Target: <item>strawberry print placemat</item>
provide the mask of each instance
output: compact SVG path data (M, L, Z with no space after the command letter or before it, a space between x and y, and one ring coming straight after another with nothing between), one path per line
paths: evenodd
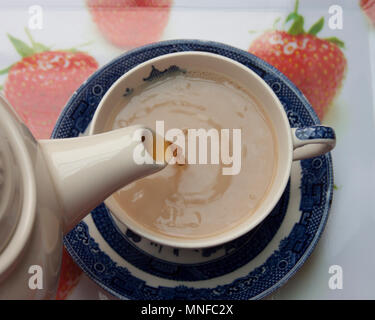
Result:
M372 297L365 275L375 267L375 257L363 258L372 236L371 228L375 227L375 221L366 213L375 203L367 190L373 190L375 153L367 147L375 137L373 117L373 88L374 52L375 0L342 0L333 2L324 0L286 0L260 1L230 0L226 1L166 0L97 0L39 1L35 3L25 0L7 0L0 3L0 90L38 139L49 138L59 114L74 91L96 70L125 51L155 41L173 39L202 39L223 42L255 54L277 68L296 84L310 102L323 124L335 127L338 138L337 147L333 153L336 189L331 217L323 237L313 255L302 269L287 285L276 292L271 298L335 298ZM106 299L111 297L90 282L64 250L60 283L56 299ZM352 276L347 280L345 290L332 290L327 286L331 265L338 265ZM359 193L359 183L363 184Z

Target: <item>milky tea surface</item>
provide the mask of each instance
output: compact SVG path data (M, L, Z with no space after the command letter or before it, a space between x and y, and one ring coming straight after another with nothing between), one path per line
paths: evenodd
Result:
M209 237L233 228L253 214L266 195L272 183L277 165L277 148L274 130L266 114L250 93L225 76L216 73L191 71L167 76L144 84L136 89L118 105L114 107L106 125L106 130L116 129L137 124L144 125L154 130L158 119L164 121L165 131L175 128L183 130L203 128L207 130L214 128L220 133L220 129L241 129L241 171L235 175L222 175L222 168L228 166L222 163L216 164L199 164L169 165L164 169L157 173L134 182L112 195L126 215L135 222L155 233L177 238L198 238ZM208 161L210 159L210 149L208 149ZM212 145L208 138L208 148Z

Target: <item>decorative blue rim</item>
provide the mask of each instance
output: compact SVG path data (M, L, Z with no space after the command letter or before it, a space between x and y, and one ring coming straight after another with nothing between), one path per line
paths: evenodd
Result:
M279 249L273 253L261 267L254 270L244 277L237 279L229 284L210 289L204 288L200 289L178 286L173 288L163 287L154 288L149 286L142 280L132 276L128 270L115 264L105 253L100 251L98 244L90 236L86 225L83 221L70 233L66 236L64 241L68 251L85 272L101 286L119 298L147 299L256 299L264 297L285 283L302 265L311 253L318 241L326 223L332 199L333 186L332 158L328 155L302 161L301 200L300 206L301 218L294 226L290 235L281 241ZM279 98L285 109L292 127L305 127L319 124L318 118L306 99L294 85L280 72L260 59L244 51L216 42L193 40L174 40L148 45L128 52L114 60L93 74L77 91L72 97L60 117L52 134L53 138L74 137L85 131L101 98L116 79L130 69L143 62L160 55L182 51L204 51L222 55L233 59L252 69L267 82ZM91 267L86 266L87 261L81 260L81 255L89 248L91 254L90 259L100 259L96 261L90 261ZM268 270L265 276L263 270Z
M298 139L303 140L327 139L335 139L336 137L334 130L332 128L323 126L313 126L311 127L301 128L297 128L295 132L295 135Z
M259 226L242 236L236 239L221 245L204 249L194 250L196 254L204 258L204 262L190 263L192 262L177 263L165 260L159 257L155 254L151 254L141 249L136 245L144 239L129 229L124 233L119 230L110 213L104 204L92 211L91 215L96 227L103 238L112 249L126 261L137 268L155 276L176 281L199 281L206 280L225 275L241 267L249 262L259 254L270 242L278 230L285 216L288 206L290 185L288 184L283 196L269 215ZM150 242L150 245L157 247L159 255L165 248L165 247L156 243ZM183 255L183 251L177 248L173 248L173 256ZM76 235L71 233L68 237L73 241ZM216 254L221 251L220 255Z

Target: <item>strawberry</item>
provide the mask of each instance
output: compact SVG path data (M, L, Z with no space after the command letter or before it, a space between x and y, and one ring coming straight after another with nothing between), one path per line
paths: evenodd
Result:
M71 257L68 253L64 247L63 251L62 262L59 283L58 288L56 296L56 300L65 300L69 295L78 283L79 282L82 271L75 263Z
M303 28L304 18L298 12L298 0L297 0L294 11L286 18L285 22L294 21L288 31L284 31L274 30L266 32L254 40L251 44L248 51L261 58L281 71L300 89L310 102L320 119L323 119L325 113L342 84L347 65L346 59L341 49L344 47L344 43L335 37L323 39L317 37L317 33L323 28L324 22L324 18L319 19L306 33Z
M17 51L22 57L22 59L8 68L0 71L0 73L9 72L4 85L4 90L5 96L33 133L38 138L48 138L52 131L55 121L69 98L80 85L90 75L97 69L98 64L94 58L85 53L76 51L75 49L67 50L59 50L51 51L51 49L41 44L34 41L27 29L26 31L31 42L31 46L18 39L8 35L10 40Z
M360 0L360 6L367 16L373 25L375 26L375 0Z
M150 0L86 0L87 5L95 23L104 36L113 44L121 48L128 48L142 45L159 40L168 21L172 0L160 0L156 1Z

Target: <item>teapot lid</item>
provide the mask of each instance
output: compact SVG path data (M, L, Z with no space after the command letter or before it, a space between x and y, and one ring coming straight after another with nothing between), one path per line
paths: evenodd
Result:
M20 252L21 246L24 246L30 233L31 225L34 220L29 218L33 216L32 210L35 210L35 198L34 181L30 157L24 140L23 133L24 127L7 102L0 95L0 276L4 269L16 256Z

